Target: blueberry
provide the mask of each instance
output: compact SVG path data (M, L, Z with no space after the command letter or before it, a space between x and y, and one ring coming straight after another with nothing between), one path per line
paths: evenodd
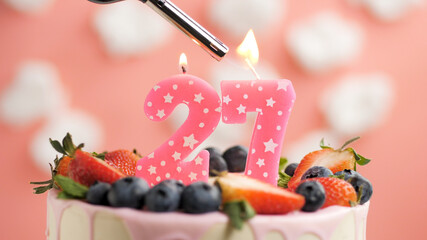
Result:
M226 161L229 172L242 172L245 170L246 164L246 159L248 154L248 150L247 148L240 145L238 145L228 149L224 152L222 156L225 160Z
M360 200L359 204L363 204L368 201L371 197L373 192L373 188L372 185L369 180L365 178L361 175L360 174L350 178L347 180L354 188Z
M116 207L126 207L138 209L141 209L144 204L144 198L149 189L149 187L146 181L140 178L134 177L127 177L120 179L113 183L111 188L108 194L108 200L111 206Z
M221 155L210 155L209 162L209 175L212 176L217 176L219 172L228 171L227 163Z
M222 155L221 151L217 148L213 147L209 147L204 149L207 150L209 152L210 156L215 155L221 156Z
M309 212L313 212L319 209L324 204L326 197L324 187L319 182L315 181L307 181L302 183L297 187L296 192L304 196L305 200L305 204L302 209L302 211Z
M345 169L345 170L337 172L333 175L338 176L342 176L342 175L344 176L344 180L346 180L346 181L350 178L355 176L359 176L361 175L357 172L353 170L347 169Z
M168 212L177 210L180 205L181 194L183 190L183 185L178 185L179 182L175 180L167 180L158 184L152 188L148 191L145 197L145 205L149 211L160 212Z
M284 172L288 175L292 177L293 176L295 171L298 166L298 163L292 163L290 164L286 167Z
M218 187L209 184L205 182L196 182L192 184L187 186L184 190L181 197L182 205L184 212L189 213L203 213L210 212L218 210L222 200L220 191Z
M110 189L111 189L111 185L109 183L101 182L96 181L93 185L91 185L87 193L86 198L87 202L92 204L99 205L109 205L107 195Z
M318 166L314 166L310 168L302 175L301 180L307 179L309 178L324 177L328 177L331 175L333 175L333 172L327 168L326 167Z

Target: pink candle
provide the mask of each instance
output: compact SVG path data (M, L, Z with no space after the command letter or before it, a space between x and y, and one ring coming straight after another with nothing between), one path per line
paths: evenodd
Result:
M201 79L191 75L185 74L181 74L166 79L155 85L146 98L144 107L147 117L154 121L163 121L171 114L177 105L184 104L188 106L189 110L189 114L187 119L177 131L167 140L151 153L138 161L135 175L146 180L150 185L154 185L163 180L168 179L175 179L180 180L185 184L189 184L196 181L207 181L209 174L209 153L205 150L198 154L196 158L189 161L183 160L204 141L214 130L217 126L220 119L221 111L221 104L219 96L213 88L208 83Z
M222 99L222 120L226 123L244 123L246 120L246 112L257 112L257 117L252 136L246 165L245 174L254 178L276 185L277 183L279 163L283 141L288 120L295 98L295 93L290 80L247 80L243 81L221 81Z

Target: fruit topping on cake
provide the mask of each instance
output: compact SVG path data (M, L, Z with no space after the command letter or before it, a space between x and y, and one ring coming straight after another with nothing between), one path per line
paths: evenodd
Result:
M223 153L218 149L214 147L210 147L205 149L209 152L210 156L209 167L209 172L210 176L216 176L222 172L244 172L246 165L246 161L248 153L248 149L245 147L240 145L236 145L227 149Z
M181 195L183 191L185 186L181 182L176 180L169 179L161 182L150 189L147 193L145 197L145 202L147 210L155 212L169 212L176 211L179 209L181 201Z
M344 206L350 207L356 205L357 201L357 195L355 190L352 185L344 180L338 178L328 177L323 177L319 178L304 180L300 185L306 182L314 181L320 183L323 187L325 191L326 198L324 203L321 208L324 208L335 205Z
M326 167L334 173L348 169L356 169L356 164L363 165L367 164L370 160L365 158L361 155L357 154L353 148L344 148L349 144L358 139L358 137L350 140L345 143L342 147L338 149L334 149L330 147L323 144L323 138L320 145L322 149L310 153L305 156L301 161L296 169L294 174L290 180L287 185L291 189L295 189L298 185L302 177L306 171L315 166L319 166Z
M292 211L299 210L303 207L305 201L303 196L269 184L237 173L229 173L217 178L216 183L220 186L222 193L222 202L225 203L238 200L245 200L250 203L250 204L258 214L285 214Z
M191 184L184 188L182 195L182 207L185 213L203 213L215 211L218 211L221 204L221 191L215 186L202 181L196 182Z
M120 150L111 151L104 154L104 161L111 166L115 168L120 170L121 172L127 176L134 176L135 174L136 165L137 161L142 157L135 151L137 150L132 151L124 149L120 149Z
M325 201L326 197L325 190L322 185L319 182L315 181L305 181L300 184L297 188L295 192L304 196L305 200L305 203L301 210L307 212L313 212L321 208L323 205Z

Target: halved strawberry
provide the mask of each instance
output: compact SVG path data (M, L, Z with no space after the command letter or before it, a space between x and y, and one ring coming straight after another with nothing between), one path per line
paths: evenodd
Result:
M54 180L55 176L59 174L59 175L68 176L68 168L69 164L73 159L75 153L77 149L81 149L85 144L80 144L77 146L74 145L71 135L68 132L62 140L62 145L60 141L56 140L49 139L50 143L54 149L58 152L62 154L61 158L56 157L54 160L54 166L49 163L51 170L51 179L45 181L39 182L30 182L30 184L42 185L34 188L34 192L37 194L43 193L53 188L60 189L60 187Z
M126 176L119 170L109 165L101 159L95 157L90 153L81 151L80 149L75 151L75 158L70 162L68 172L70 178L79 183L87 186L91 186L95 181L100 181L110 183L112 183L121 178Z
M356 169L356 164L363 165L367 164L370 160L365 158L358 154L351 148L344 148L349 144L354 141L358 139L358 137L352 139L348 141L340 148L336 150L324 145L322 138L321 145L322 149L317 151L312 152L306 155L301 161L295 171L293 176L288 183L288 188L291 190L295 190L301 180L302 175L310 168L314 166L322 166L330 169L334 173L347 169Z
M348 206L348 207L352 206L357 203L357 195L355 190L353 186L349 183L344 180L338 178L328 177L324 177L322 178L314 178L305 180L300 183L308 181L316 181L322 184L325 190L326 198L325 202L322 207L323 208L334 205L344 206Z
M237 200L244 200L248 201L258 214L284 214L292 211L301 209L305 202L304 197L299 194L293 193L285 189L277 187L261 181L236 173L229 173L225 175L217 178L216 183L220 186L222 193L222 201L225 203Z
M135 150L134 152L127 150L121 149L119 150L118 150L106 153L104 159L106 163L118 169L124 174L128 176L134 176L135 174L135 170L137 161L141 158L136 152Z

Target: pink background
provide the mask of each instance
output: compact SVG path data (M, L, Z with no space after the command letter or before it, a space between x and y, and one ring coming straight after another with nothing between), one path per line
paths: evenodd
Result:
M354 146L361 153L373 159L369 166L358 168L374 184L374 192L369 213L367 239L422 239L427 233L425 218L427 214L427 181L423 180L427 166L424 153L427 131L423 124L427 123L427 114L423 109L427 99L426 89L427 63L427 11L425 7L413 11L396 23L384 23L374 19L366 10L351 7L345 1L331 0L316 1L308 0L289 1L287 16L264 35L256 35L262 58L274 64L282 77L292 80L297 94L297 98L285 137L284 146L307 132L327 124L317 108L319 93L335 83L338 77L348 72L362 73L380 70L386 72L393 78L396 95L392 111L384 124L365 134ZM206 79L214 60L182 34L174 29L172 39L161 48L128 60L117 61L108 56L90 24L91 19L97 6L84 0L78 1L56 1L44 14L28 15L16 12L0 1L0 94L11 82L19 64L27 59L43 59L54 63L61 75L61 79L71 96L72 106L89 112L102 121L105 136L103 148L98 150L137 147L143 155L149 153L169 137L172 131L168 123L152 122L144 116L143 109L144 98L154 83L177 72L178 55L185 51L189 59L190 73ZM22 128L7 125L0 121L0 227L0 239L44 239L46 212L46 195L33 195L29 181L46 179L50 176L35 165L28 150L31 136L43 125L43 119ZM366 33L366 43L360 55L349 65L324 74L308 74L297 65L283 46L283 34L293 23L323 9L331 9L358 21ZM226 36L207 19L206 11L215 1L193 1L175 0L174 2L227 44L231 48L230 57L241 40Z

